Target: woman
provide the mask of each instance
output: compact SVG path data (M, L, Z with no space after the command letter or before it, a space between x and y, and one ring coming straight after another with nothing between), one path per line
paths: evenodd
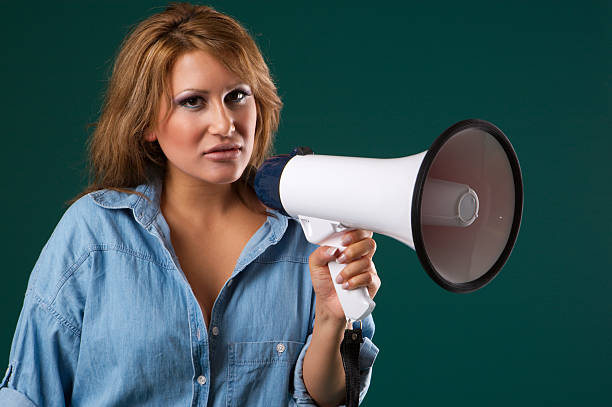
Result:
M270 152L272 135L277 128L281 103L260 52L245 30L234 20L207 7L176 4L142 22L127 37L116 60L104 107L89 146L93 182L65 213L42 252L31 275L11 350L9 367L0 387L0 405L198 405L267 406L304 404L337 405L344 400L345 382L339 348L346 322L326 265L338 255L333 249L308 244L297 222L263 206L245 181ZM336 260L347 264L341 276L347 289L367 286L372 298L381 284L371 261L375 248L371 232L359 230L346 233L346 251ZM365 340L360 353L361 399L367 390L377 348L370 340L374 327L371 317L364 321Z

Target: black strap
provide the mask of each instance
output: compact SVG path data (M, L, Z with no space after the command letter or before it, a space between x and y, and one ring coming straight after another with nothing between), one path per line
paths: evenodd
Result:
M359 358L360 344L363 343L362 331L359 327L355 329L345 329L344 338L341 344L340 348L346 379L346 407L357 407L359 403L360 375L359 368Z

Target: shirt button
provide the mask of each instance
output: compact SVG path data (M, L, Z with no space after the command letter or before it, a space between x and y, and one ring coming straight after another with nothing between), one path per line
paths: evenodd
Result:
M212 333L215 337L216 336L219 334L219 328L216 326L215 325L212 329Z
M233 281L233 279L231 279L229 280L228 281L227 285L228 287L232 285Z
M202 385L206 384L207 380L205 376L202 375L197 378L197 382L201 385Z
M278 343L276 347L276 349L278 353L282 353L284 352L286 348L284 344L282 343Z

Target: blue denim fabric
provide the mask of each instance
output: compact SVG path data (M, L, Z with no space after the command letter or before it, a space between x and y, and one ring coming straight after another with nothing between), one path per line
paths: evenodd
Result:
M12 345L7 373L0 386L0 406L141 406L274 406L315 405L306 390L302 377L302 363L313 329L315 297L310 279L308 256L317 247L307 242L297 221L275 212L251 238L240 255L233 273L220 292L213 307L210 324L206 326L198 303L181 269L171 244L169 228L159 209L161 182L136 187L149 201L137 195L108 190L96 191L80 199L67 210L43 249L31 275ZM369 316L364 322L364 337L360 359L362 374L361 397L365 395L370 381L372 366L378 350L370 340L374 332L374 321Z

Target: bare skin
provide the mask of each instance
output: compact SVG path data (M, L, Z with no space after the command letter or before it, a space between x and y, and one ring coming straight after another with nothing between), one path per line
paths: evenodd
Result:
M201 308L206 325L208 326L214 303L221 289L232 273L239 256L247 242L265 221L266 217L247 208L237 197L230 193L226 201L218 203L217 210L212 209L214 205L203 207L196 206L191 208L186 206L185 191L180 192L181 186L175 184L170 174L166 179L162 197L162 212L170 227L172 243L182 269ZM194 217L193 213L202 213L201 217Z

